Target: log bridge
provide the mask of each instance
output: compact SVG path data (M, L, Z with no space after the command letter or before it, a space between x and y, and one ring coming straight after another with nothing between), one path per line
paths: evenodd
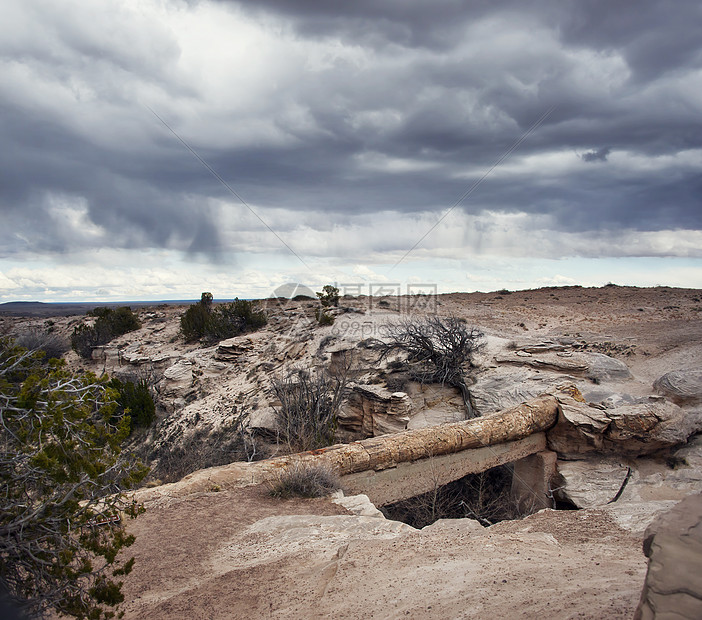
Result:
M210 489L215 485L222 488L267 482L282 470L296 463L328 465L341 479L341 486L347 494L365 493L375 505L385 505L421 494L471 473L478 473L505 463L514 463L515 471L512 492L520 502L528 502L530 508L551 507L549 481L555 470L556 454L547 450L546 431L557 423L559 407L557 399L551 395L543 395L515 407L493 414L469 420L375 437L346 444L340 444L316 450L248 463L240 462L196 472L176 483L137 492L137 501L147 501L165 496L172 497Z

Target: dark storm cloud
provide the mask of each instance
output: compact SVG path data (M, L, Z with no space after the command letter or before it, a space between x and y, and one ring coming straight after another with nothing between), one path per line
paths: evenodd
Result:
M179 64L183 51L165 22L95 15L89 28L76 19L77 14L45 6L34 36L10 41L2 49L3 66L15 82L0 98L0 207L5 225L0 233L0 252L66 251L76 246L162 247L217 254L222 248L220 214L208 206L212 199L231 202L230 217L236 219L240 204L140 103L148 102L251 205L320 212L320 226L343 221L347 215L388 209L406 213L447 209L553 105L555 110L506 162L523 166L510 175L489 177L461 208L476 215L488 210L549 216L558 230L701 228L699 156L689 155L702 147L702 116L699 102L702 16L698 3L628 2L491 2L368 0L353 2L258 0L253 2L190 3L184 11L216 6L238 19L255 19L261 28L289 33L302 60L289 66L296 75L279 88L274 84L286 76L260 76L265 87L258 111L231 109L201 89L209 68L187 74ZM247 58L219 59L232 68L220 92L247 95L238 75L263 53L252 44ZM224 140L220 137L253 127L254 138ZM567 162L552 171L554 152Z
M599 161L606 162L607 158L611 151L611 148L607 147L602 148L590 151L584 153L580 156L583 161L588 162L595 162Z

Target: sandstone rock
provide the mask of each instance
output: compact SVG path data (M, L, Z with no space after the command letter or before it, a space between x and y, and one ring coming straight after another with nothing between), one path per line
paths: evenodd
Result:
M248 426L251 429L259 429L273 433L277 430L277 426L275 409L272 407L263 407L252 411L249 417Z
M152 363L158 367L161 367L169 362L172 358L172 353L162 353L157 355L152 358Z
M481 416L515 406L551 390L564 381L563 377L556 374L540 372L527 368L520 368L512 366L499 368L487 373L480 374L477 378L477 382L470 388L474 406Z
M648 570L639 605L635 615L635 620L663 619L668 618L696 620L702 617L702 493L689 496L676 505L672 510L660 516L647 528L643 544L644 552L649 559Z
M288 360L293 361L300 359L307 351L307 343L301 339L297 340L293 339L291 343L287 345L275 355L275 359L279 362L284 362Z
M104 363L119 363L121 356L119 348L115 346L111 346L101 346L93 347L91 354L91 359L94 361L98 361Z
M546 341L540 343L523 345L519 346L519 350L529 353L533 353L535 354L553 351L558 352L564 351L568 348L564 345L550 341Z
M220 342L217 347L214 358L220 361L231 362L238 360L241 356L251 352L254 348L253 341L248 337L235 337Z
M409 421L409 415L412 409L412 403L407 394L403 392L390 392L382 386L372 385L355 385L339 414L339 425L354 432L360 432L366 437L371 437L388 433L394 433L405 430Z
M579 354L584 356L587 361L588 365L587 377L594 380L619 380L631 378L631 372L624 362L601 353L588 352Z
M639 537L643 537L646 527L660 514L664 513L672 508L680 499L669 500L628 501L624 499L632 483L631 479L623 495L619 500L598 509L609 515L619 527L633 533Z
M558 499L570 501L579 508L588 508L604 505L613 500L630 474L630 468L623 464L619 458L591 458L586 461L557 461L557 467L558 473L561 479L560 488L555 494Z
M343 491L338 491L332 502L336 504L341 505L354 515L360 516L373 517L385 519L384 515L370 500L368 496L364 494L345 496Z
M524 357L514 354L497 356L495 359L498 364L509 364L520 365L578 376L584 376L594 381L611 380L618 380L631 378L631 374L627 366L623 362L603 354L590 352L564 353L548 353Z
M164 378L162 392L170 396L181 396L191 388L194 382L192 368L192 361L181 359L164 371Z
M694 369L696 370L679 370L670 372L665 374L654 382L653 386L656 391L667 396L679 405L692 405L702 403L702 370Z
M685 411L670 402L655 402L623 406L607 412L612 422L606 433L606 439L620 446L626 445L635 454L651 453L680 444L684 444L691 435L702 430L702 415L698 412Z
M135 365L147 364L151 362L151 357L143 352L139 343L129 345L122 353L121 351L120 358L122 362L124 362Z
M224 549L219 554L219 561L228 565L234 570L275 562L287 557L303 553L317 563L326 564L339 554L339 549L353 541L392 539L404 534L417 531L410 526L400 522L369 516L343 515L329 516L306 515L283 515L266 517L249 526L232 541L223 543Z
M566 373L574 375L585 375L588 369L588 365L585 360L579 357L574 359L570 358L561 357L556 354L544 354L536 356L524 357L514 354L496 356L495 361L499 364L510 364L550 370L557 372Z
M424 428L441 424L463 421L466 417L466 407L459 389L448 385L432 384L423 384L413 381L408 381L401 390L407 393L412 402L412 410L407 428L411 429Z
M683 443L694 433L702 429L702 416L696 412L688 412L669 402L651 401L611 409L585 404L563 395L559 395L560 410L558 424L548 432L549 448L557 452L561 458L570 459L582 458L584 454L599 452L633 456L656 453Z

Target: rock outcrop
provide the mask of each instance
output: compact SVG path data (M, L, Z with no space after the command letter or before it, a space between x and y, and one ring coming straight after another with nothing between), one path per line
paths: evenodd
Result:
M254 348L254 344L251 338L247 337L237 337L221 341L218 345L215 354L215 359L226 362L233 362L238 360L244 355L252 352Z
M676 405L658 398L649 399L645 402L608 409L603 406L594 406L564 395L559 395L560 411L557 425L548 433L549 447L565 459L577 459L593 453L614 454L625 456L637 456L657 453L683 443L694 433L702 430L702 415L684 410Z
M508 364L529 367L577 376L582 376L597 382L604 380L622 380L631 378L631 372L624 362L600 353L588 352L548 352L536 355L520 351L512 354L496 356L495 361L499 364Z
M656 518L647 528L643 545L644 553L649 559L648 570L639 605L635 615L635 620L673 619L688 620L697 620L702 617L702 493L687 497L668 512Z
M557 499L568 501L580 509L606 505L614 500L628 481L631 474L631 468L617 458L600 457L589 459L585 461L558 461L557 466L560 482L555 495Z
M189 360L181 359L164 371L162 393L172 397L182 397L192 387L194 379L193 375L192 362Z
M339 414L339 423L342 428L360 434L365 437L371 437L384 434L400 432L406 429L412 410L412 402L405 392L391 392L383 387L376 385L354 385Z

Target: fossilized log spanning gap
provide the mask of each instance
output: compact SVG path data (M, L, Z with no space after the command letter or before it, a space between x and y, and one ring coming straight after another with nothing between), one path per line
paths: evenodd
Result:
M372 469L383 469L400 463L518 440L537 432L546 431L556 423L558 412L558 403L555 397L547 394L496 414L469 420L375 437L348 444L340 444L317 450L280 457L269 460L280 467L293 462L328 463L339 476Z
M135 500L142 502L150 502L168 498L174 498L221 487L257 484L268 481L294 463L327 464L340 476L371 470L387 469L403 463L519 440L552 427L557 421L559 405L555 397L547 394L501 412L470 420L375 437L348 444L340 444L317 450L278 457L256 462L237 462L192 473L178 482L135 492Z

